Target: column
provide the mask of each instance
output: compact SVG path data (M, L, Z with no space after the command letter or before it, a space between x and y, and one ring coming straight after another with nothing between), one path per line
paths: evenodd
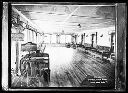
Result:
M92 42L91 46L93 47L94 41L94 35L96 34L92 34Z
M114 51L114 46L115 42L114 41L114 37L115 33L111 33L111 50L112 54Z
M85 34L84 32L83 39L83 46L85 43Z
M34 32L34 43L36 43L36 32Z
M40 42L40 34L38 32L38 45Z
M36 43L38 43L37 40L38 39L37 36L37 32L36 35Z
M32 31L30 30L29 29L30 33L30 42L32 42Z
M83 34L81 34L81 46L83 43Z
M20 42L16 41L16 73L18 76L19 64L19 43Z
M37 33L37 44L39 44L39 33Z
M57 40L57 44L60 43L59 40L60 39L58 33L56 36Z
M32 30L32 41L34 44L34 32Z
M76 44L78 44L78 35L76 35Z
M40 35L40 43L42 43L42 35Z
M19 65L19 41L16 41L16 73L18 76L19 67L20 63ZM19 32L16 28L16 32L19 33Z
M71 42L73 42L73 35L71 35Z
M75 35L75 42L77 45L77 35Z
M44 33L42 36L42 41L44 44Z
M31 42L30 30L29 31L29 42Z
M97 45L97 31L96 33L96 47Z
M39 44L39 34L37 32L37 44Z
M29 42L29 30L27 28L27 42Z

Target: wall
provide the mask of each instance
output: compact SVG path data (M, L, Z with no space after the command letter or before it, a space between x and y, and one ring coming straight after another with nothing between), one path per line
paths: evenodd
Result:
M56 43L56 35L53 34L51 37L51 43Z
M91 38L91 32L87 31L89 32L85 32L85 43L91 44L92 43L91 40L92 36Z
M71 43L71 35L66 35L66 43Z
M44 37L44 43L50 43L50 35L49 34L45 34Z
M86 31L83 31L81 32L81 35L82 33L85 33L85 43L91 44L92 42L91 42L92 36L91 35L92 33L96 33L97 32L97 45L100 45L100 46L107 46L110 47L111 46L111 43L110 42L112 42L110 41L111 39L110 38L112 37L109 35L111 32L115 31L115 27L102 28L102 29L93 29L93 30L86 30ZM94 39L96 39L95 36ZM96 41L94 40L94 41Z
M24 35L24 41L18 41L19 43L19 63L21 58L22 58L22 55L24 55L28 53L28 52L23 51L25 52L21 51L21 44L24 44L28 42L31 42L39 44L42 40L43 42L42 38L43 37L39 35L41 34L38 34L37 41L36 40L36 36L35 31L32 36L32 31L27 29L26 29L23 31L22 32ZM16 59L16 41L12 41L11 39L11 68L15 69L16 67L16 63L15 65ZM14 28L11 29L12 33L16 33L16 29Z
M81 42L81 36L82 35L78 34L77 39L77 44L80 44Z
M16 59L16 41L12 41L11 39L11 68L15 69L16 67L16 63L15 65ZM24 35L24 41L18 41L19 43L19 62L21 58L21 56L26 54L26 52L22 52L21 49L21 44L27 43L28 40L27 35L27 30L25 30L22 32ZM14 28L11 29L12 33L16 33L16 29Z
M111 40L110 39L111 37L108 33L108 31L99 31L97 34L97 45L103 46L107 46L110 47L111 45Z
M60 38L60 43L65 43L66 39L65 40L65 35L61 35Z

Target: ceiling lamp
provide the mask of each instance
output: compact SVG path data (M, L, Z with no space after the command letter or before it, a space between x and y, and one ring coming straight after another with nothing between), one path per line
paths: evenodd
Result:
M78 24L79 28L81 28L81 26L82 25Z
M99 37L103 37L103 33L102 35Z

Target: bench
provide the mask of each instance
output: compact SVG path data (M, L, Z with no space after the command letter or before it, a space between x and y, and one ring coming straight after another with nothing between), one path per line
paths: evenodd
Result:
M104 58L109 58L111 54L111 48L110 47L102 46L97 45L95 48L90 46L92 45L90 44L85 43L84 45L85 47L85 51L89 53L91 55L95 57L98 57L103 59Z
M102 57L106 57L109 58L111 54L111 48L110 47L102 46L96 46L96 48L101 55L102 53Z

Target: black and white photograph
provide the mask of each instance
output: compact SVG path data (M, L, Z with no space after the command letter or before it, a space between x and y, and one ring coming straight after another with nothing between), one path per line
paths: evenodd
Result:
M7 86L11 89L31 89L29 90L36 89L65 89L90 89L94 90L97 89L114 90L118 87L125 86L125 84L121 85L121 80L117 78L119 73L123 78L125 83L125 44L126 31L125 24L125 17L124 8L117 13L118 4L114 3L104 4L93 4L85 3L81 4L77 3L52 3L48 2L46 3L42 2L38 3L32 2L19 2L12 3L7 4L3 4L4 8L3 15L3 20L2 39L3 41L8 42L7 46L4 42L2 48L2 57L3 59L7 57L9 59L6 59L7 63L3 63L2 70L8 70L7 75L2 74L5 82L8 82ZM122 13L123 19L118 19L117 16ZM122 72L118 69L119 64L123 68ZM118 64L119 57L123 59ZM8 50L8 56L4 56L5 54ZM121 30L121 26L123 31L118 31L119 28ZM7 81L4 77L8 77ZM117 45L120 43L119 48ZM120 24L120 28L118 27ZM6 48L5 50L3 46Z

